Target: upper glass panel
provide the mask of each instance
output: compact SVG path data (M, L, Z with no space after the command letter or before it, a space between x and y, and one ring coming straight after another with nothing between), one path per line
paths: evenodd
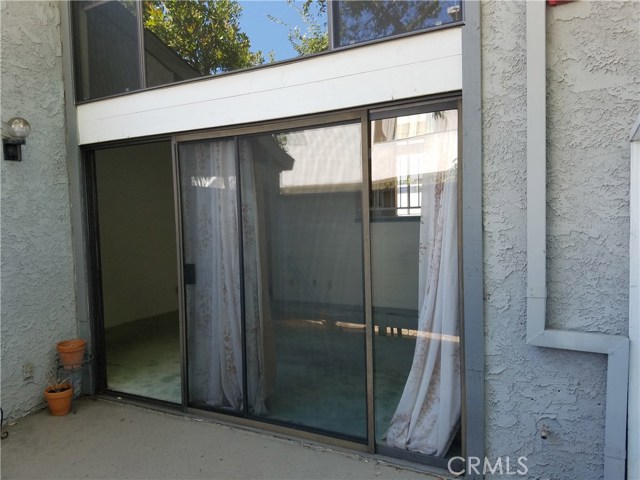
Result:
M79 1L73 3L75 35L75 71L77 96L78 100L87 100L140 89L138 29L137 6L135 1Z
M423 30L460 21L462 16L461 0L365 0L334 0L330 10L328 0L168 0L118 1L73 1L74 23L74 40L77 100L81 101L248 68L326 51L330 48L328 22L333 22L333 46L343 47L369 41Z
M75 4L76 64L78 86L78 100L88 100L147 87L157 86L256 66L323 51L328 49L327 0L220 0L210 1L188 0L171 1L149 0L139 5L135 2L79 2ZM144 78L141 82L142 63L139 53L138 36L143 38L144 62ZM140 5L141 17L136 14ZM105 55L111 61L105 62Z
M373 1L369 0L342 0L334 2L334 43L337 48L382 38L414 32L438 26L456 22L461 20L461 0L408 0L404 1L390 0Z
M284 1L255 1L243 2L234 0L200 1L153 1L143 1L145 40L145 55L147 86L154 86L256 66L266 62L290 58L298 55L293 48L294 42L287 38L287 29L300 28L296 2L290 5Z

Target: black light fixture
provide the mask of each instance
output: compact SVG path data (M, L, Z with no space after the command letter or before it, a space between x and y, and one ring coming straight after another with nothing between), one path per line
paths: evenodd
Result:
M26 144L26 138L29 134L31 130L29 122L22 118L18 117L13 117L6 124L7 135L3 137L3 143L4 159L10 161L22 161L21 146Z

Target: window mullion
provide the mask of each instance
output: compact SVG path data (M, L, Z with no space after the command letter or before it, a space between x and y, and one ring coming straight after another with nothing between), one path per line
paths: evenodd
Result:
M364 299L366 334L365 340L366 370L367 427L367 442L370 453L375 453L375 423L373 345L373 333L372 290L370 216L370 200L371 143L370 124L367 111L362 113L361 124L361 147L362 169L362 216L363 260Z
M138 64L139 72L140 88L143 89L147 88L146 79L145 51L144 34L144 19L143 2L141 1L136 2L138 22L137 21L138 29L138 51L139 59Z

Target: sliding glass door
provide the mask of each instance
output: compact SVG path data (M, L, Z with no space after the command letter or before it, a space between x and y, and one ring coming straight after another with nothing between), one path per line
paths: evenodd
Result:
M181 206L188 405L364 444L386 454L441 458L460 452L461 376L458 262L458 119L456 102L348 114L333 123L309 126L307 121L271 130L266 127L233 131L226 137L184 136L178 141L178 166Z
M425 113L384 113L371 116L371 203L370 207L375 389L376 441L379 446L434 456L446 456L459 431L461 400L459 316L457 175L458 169L458 132L457 109L444 109Z
M245 304L247 339L247 375L250 385L256 385L258 389L250 400L249 414L265 420L303 427L364 441L366 436L365 334L362 271L363 266L361 203L362 167L360 145L360 124L350 124L253 136L240 140L240 159L244 244Z
M95 264L101 266L95 277L99 292L100 304L95 316L98 331L102 334L98 341L98 360L102 368L99 379L100 387L121 394L132 395L177 404L181 403L181 348L179 311L174 192L171 143L165 140L136 145L110 147L95 151L88 166L93 175L87 191L93 191L92 200L95 206L97 241Z
M196 407L231 411L266 421L363 441L367 438L366 419L365 331L362 268L362 170L359 123L181 144L179 150L183 234L189 403Z

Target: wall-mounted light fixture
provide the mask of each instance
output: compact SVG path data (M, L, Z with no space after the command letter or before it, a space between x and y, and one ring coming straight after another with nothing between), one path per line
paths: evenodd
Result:
M24 118L16 117L9 120L6 124L6 136L3 136L3 140L4 159L12 161L22 161L21 148L22 145L26 144L26 138L29 134L31 130L30 124Z

